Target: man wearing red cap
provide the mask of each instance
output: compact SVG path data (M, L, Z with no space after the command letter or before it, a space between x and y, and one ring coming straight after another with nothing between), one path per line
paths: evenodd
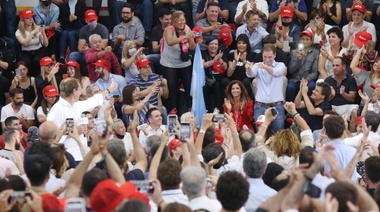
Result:
M277 25L273 28L272 29L271 34L275 34L276 38L280 41L280 44L286 41L287 42L299 42L300 35L301 31L300 27L296 24L294 22L294 9L289 6L285 6L280 9L280 14L282 25L283 26ZM281 49L282 47L278 45ZM278 41L277 44L279 43Z
M280 14L281 10L284 6L288 6L292 8L295 14L295 22L298 26L302 26L300 21L306 21L308 17L307 12L307 7L305 3L305 0L274 0L270 8L269 21L274 23L278 21L278 17L280 17Z
M290 63L288 68L289 72L288 84L286 90L286 101L294 101L295 97L299 90L301 81L304 78L307 82L307 86L309 91L308 94L310 96L312 91L315 87L315 82L318 76L318 65L319 51L312 47L313 43L313 32L305 30L300 35L301 39L297 49L291 51Z
M342 29L344 36L344 40L342 44L342 46L347 48L349 44L351 37L356 35L359 31L365 31L371 34L372 36L372 44L371 48L375 48L377 39L376 34L376 30L375 26L371 23L364 20L366 12L366 7L362 4L354 4L353 6L352 4L351 12L352 22L351 22L343 27ZM357 49L359 47L355 46L354 45L353 49Z
M101 48L103 48L108 51L112 51L112 49L108 44L109 31L108 31L107 27L97 22L98 21L98 17L95 11L91 9L90 9L85 12L85 20L87 24L81 28L79 33L78 48L78 52L72 52L69 56L69 60L74 60L80 63L81 71L85 73L87 72L86 68L87 68L85 59L84 54L89 48L90 40L89 42L89 37L93 34L97 34L101 36Z
M106 60L110 66L107 70L117 75L121 75L121 67L119 62L116 56L111 50L112 49L104 49L102 46L102 39L100 35L96 34L92 34L89 38L89 40L91 48L85 53L85 57L90 80L91 82L95 82L97 79L95 71L95 66L93 65L97 60L102 59Z
M371 21L373 8L374 8L374 1L370 0L347 0L345 3L345 7L342 8L346 8L346 16L348 20L348 21L352 21L352 6L355 4L362 4L366 9L365 13L364 18L366 21Z

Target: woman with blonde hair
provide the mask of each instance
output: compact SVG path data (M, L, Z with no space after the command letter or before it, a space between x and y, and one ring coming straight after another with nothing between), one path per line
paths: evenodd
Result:
M44 88L48 85L52 85L58 90L59 90L59 86L61 79L60 77L56 76L56 72L57 74L59 70L59 63L54 64L54 62L52 58L48 56L46 56L40 60L41 74L35 78L37 88L39 101L43 100L43 94L42 92Z
M35 16L32 11L28 9L25 9L20 11L19 15L20 19L18 26L18 30L15 33L17 40L21 45L21 53L20 60L26 62L27 66L31 67L31 73L30 71L31 76L36 77L39 73L39 62L41 58L47 55L46 48L44 48L48 46L48 39L46 35L44 27L41 27L36 24L33 19L33 16Z
M190 96L190 90L192 74L192 62L189 50L195 50L196 44L194 40L194 34L186 23L185 14L181 11L176 11L172 13L172 24L165 28L162 40L161 41L161 54L160 63L163 67L162 69L163 77L167 79L168 89L173 92L169 92L169 100L168 111L176 112L177 104L177 94L176 92L179 80L180 78L185 90L186 108L190 109L192 105L192 100Z
M128 84L130 81L130 79L139 74L138 67L137 69L136 63L138 59L147 57L143 54L144 47L140 47L139 49L136 49L136 44L132 41L126 41L123 46L122 53L121 63L125 73L125 77Z

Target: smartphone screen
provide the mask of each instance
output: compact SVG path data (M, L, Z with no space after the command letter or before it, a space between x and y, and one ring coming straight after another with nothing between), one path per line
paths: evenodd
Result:
M176 115L168 115L168 119L167 117L168 123L168 132L171 133L175 133L175 129L178 118L178 116Z
M71 132L72 132L74 126L74 122L73 118L67 118L66 121L66 135L67 135Z
M274 108L271 108L272 115L275 116L279 113L278 112L277 109L273 107Z
M67 200L65 210L63 211L68 212L84 212L86 211L86 207L85 200L82 198L71 198Z
M188 138L190 138L190 127L189 123L182 123L181 126L181 138L180 140L182 141Z
M17 76L21 76L21 69L15 69L15 73Z
M324 45L324 43L321 39L320 43L320 47L323 47Z

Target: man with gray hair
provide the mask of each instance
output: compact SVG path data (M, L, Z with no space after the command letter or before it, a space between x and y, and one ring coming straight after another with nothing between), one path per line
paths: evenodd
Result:
M206 193L209 189L205 170L200 167L188 166L181 171L180 176L182 183L182 189L185 194L189 200L189 206L192 211L199 210L201 209L207 211L221 211L222 207L218 200L208 198L206 195Z
M262 150L258 149L251 149L244 154L243 168L244 171L247 176L247 180L249 183L249 195L248 200L245 205L246 212L254 211L264 202L268 199L275 195L277 192L268 186L264 184L262 177L266 170L267 164L267 158L265 154Z

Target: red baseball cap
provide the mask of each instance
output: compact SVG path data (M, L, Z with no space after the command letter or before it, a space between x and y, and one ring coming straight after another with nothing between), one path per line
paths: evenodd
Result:
M45 57L43 57L40 61L40 66L46 66L52 64L54 64L54 61L51 57L47 56Z
M351 11L357 10L361 12L361 13L365 13L366 11L366 9L364 5L362 4L353 4L351 8Z
M362 124L364 116L360 116L356 118L355 125L357 125Z
M64 207L56 196L52 194L48 193L45 193L41 195L40 196L42 200L42 203L43 211L63 211L64 209Z
M64 69L67 69L68 66L70 66L80 69L80 64L79 66L78 62L72 60L72 61L65 62L67 63L64 65Z
M292 7L289 6L285 6L281 8L280 13L280 17L282 18L284 17L293 18L294 14L294 11Z
M363 45L364 46L369 42L367 41L372 40L372 35L369 33L365 31L361 31L357 33L356 32L354 39L354 41L355 45L359 47L360 49Z
M225 72L222 68L221 64L217 61L215 61L213 65L213 70L221 74Z
M222 26L220 30L220 32L218 36L219 38L227 48L229 46L232 44L232 36L230 30L228 26Z
M181 141L179 139L175 139L175 138L173 139L169 142L168 147L170 151L171 154L173 150L181 145Z
M312 32L308 30L305 30L300 33L300 37L303 37L301 36L306 35L312 39L313 39L313 33Z
M100 59L98 60L94 63L92 63L93 65L105 68L108 70L112 69L111 68L111 67L108 61L104 59Z
M85 14L85 20L86 22L97 21L98 19L98 17L95 11L96 10L90 9L86 11Z
M90 198L90 205L93 210L97 212L108 212L113 210L121 203L123 199L138 199L143 201L149 205L149 199L143 194L137 191L137 187L130 181L120 186L116 182L111 179L107 179L98 183L94 189L91 193Z
M28 9L24 9L20 11L19 14L19 18L21 19L25 19L30 18L36 15L30 10Z
M137 68L139 69L148 65L150 65L153 63L148 60L149 59L144 58L140 58L136 63Z
M202 35L203 31L202 27L198 26L196 26L191 30L193 31L195 36L194 38L196 43L197 43L199 39Z
M49 86L45 86L43 90L43 95L49 97L54 97L59 96L59 94L55 86L51 85L47 85Z

